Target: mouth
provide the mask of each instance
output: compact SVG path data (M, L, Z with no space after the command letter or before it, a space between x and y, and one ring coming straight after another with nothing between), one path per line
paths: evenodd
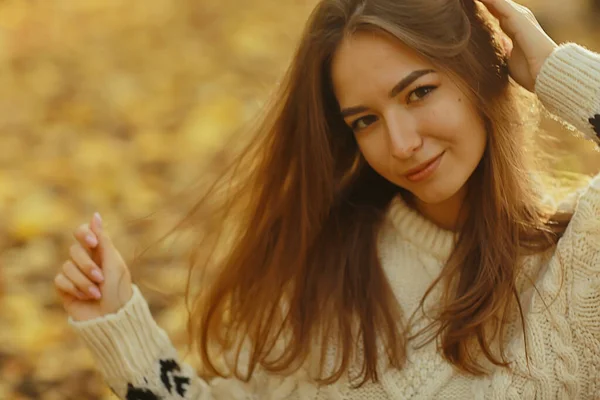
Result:
M432 175L440 164L442 156L445 154L445 151L435 157L431 159L408 171L405 176L409 181L413 182L417 182L425 179Z

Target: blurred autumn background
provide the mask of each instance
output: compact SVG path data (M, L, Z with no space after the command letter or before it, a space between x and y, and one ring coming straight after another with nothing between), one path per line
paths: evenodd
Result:
M172 204L171 195L187 192L199 177L209 176L219 169L228 154L227 137L254 117L285 70L306 17L316 0L142 0L1 0L0 5L0 399L106 399L113 398L94 369L88 352L70 331L53 289L53 276L67 258L73 230L99 211L124 257L130 261L139 248L166 233L185 215L189 203ZM186 349L185 314L182 297L186 276L186 261L177 256L184 239L155 246L133 275L150 302L154 315L184 354ZM544 27L557 42L574 41L600 52L600 0L532 0L523 2L533 10ZM561 172L549 184L559 193L579 183L579 176L600 171L600 155L590 144L546 117L542 124L551 135L540 144L544 161Z

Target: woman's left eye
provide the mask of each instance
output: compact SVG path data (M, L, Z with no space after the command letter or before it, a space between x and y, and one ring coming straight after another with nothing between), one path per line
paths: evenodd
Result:
M409 94L408 98L408 102L413 102L421 100L437 88L436 86L423 86L416 89Z

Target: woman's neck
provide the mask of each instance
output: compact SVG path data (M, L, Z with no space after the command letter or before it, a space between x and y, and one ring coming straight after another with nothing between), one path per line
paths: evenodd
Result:
M414 196L413 203L415 208L425 217L430 220L442 229L457 232L466 218L465 212L461 215L462 208L466 197L466 187L463 187L454 195L440 203L433 204L425 203Z

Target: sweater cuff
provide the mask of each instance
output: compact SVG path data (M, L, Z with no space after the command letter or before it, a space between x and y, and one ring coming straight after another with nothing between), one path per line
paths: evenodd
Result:
M76 321L69 317L68 323L87 345L97 363L99 370L109 383L124 380L135 382L152 368L159 356L173 351L173 347L165 331L157 325L151 314L147 303L137 286L132 284L133 294L131 298L118 312L87 321Z
M535 91L542 103L548 111L576 128L591 138L595 138L595 134L592 130L588 118L597 114L600 107L600 56L575 43L567 43L559 46L547 59L541 69L536 81Z

